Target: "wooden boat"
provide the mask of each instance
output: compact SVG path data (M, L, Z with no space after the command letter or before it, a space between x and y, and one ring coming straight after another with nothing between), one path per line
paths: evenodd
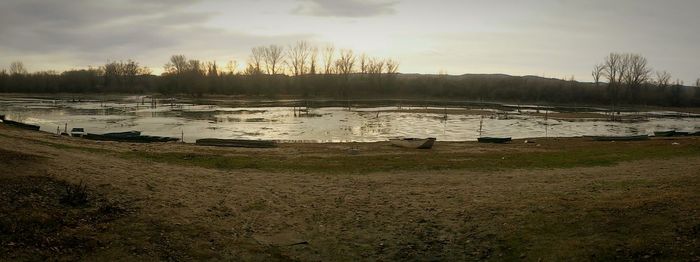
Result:
M120 138L127 137L136 137L141 135L141 132L139 131L128 131L124 132L115 132L102 134L103 136Z
M28 124L23 123L15 121L4 119L3 118L3 123L8 125L20 128L29 130L38 131L40 130L40 126Z
M177 141L180 139L176 138L156 136L139 135L142 134L138 131L130 131L128 132L109 133L101 134L92 134L88 133L82 136L84 138L92 140L107 141L127 142L140 143L166 142Z
M397 138L395 139L391 139L389 140L392 145L408 148L423 149L431 149L434 144L436 140L436 138L427 138L423 139L419 138Z
M512 138L510 137L479 137L478 140L479 143L504 143L512 141Z
M646 135L635 135L631 136L591 136L590 138L595 141L635 141L648 140L650 136Z
M674 130L670 130L668 131L656 131L654 132L654 136L659 137L671 137L675 135L676 131Z
M277 146L277 143L275 141L267 140L255 140L233 139L224 139L207 138L203 139L199 139L194 143L198 145L208 146L231 147L257 148L272 148Z

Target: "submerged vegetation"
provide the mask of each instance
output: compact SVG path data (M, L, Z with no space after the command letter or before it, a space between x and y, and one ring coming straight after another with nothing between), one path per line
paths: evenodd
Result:
M512 76L497 74L434 75L400 74L398 60L376 58L347 49L337 50L332 45L321 48L313 46L304 41L287 47L272 45L253 48L245 66L240 71L238 62L232 60L222 67L216 63L190 59L183 55L173 55L164 67L164 71L160 76L153 75L151 70L132 60L110 62L98 68L79 69L62 72L48 71L29 73L22 62L11 63L9 71L0 70L0 92L45 93L65 92L70 93L158 93L168 95L184 94L196 96L214 94L272 98L276 97L353 99L378 98L453 99L499 101L599 104L627 104L669 106L700 106L700 79L695 87L686 86L680 80L672 81L672 75L665 71L654 72L643 56L636 54L612 54L592 71L593 83L579 82L572 77L568 79L557 79L532 76Z

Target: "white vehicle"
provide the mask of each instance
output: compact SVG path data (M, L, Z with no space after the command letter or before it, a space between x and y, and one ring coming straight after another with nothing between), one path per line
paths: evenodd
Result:
M72 128L70 132L70 135L74 137L82 137L88 133L86 132L85 132L84 128Z

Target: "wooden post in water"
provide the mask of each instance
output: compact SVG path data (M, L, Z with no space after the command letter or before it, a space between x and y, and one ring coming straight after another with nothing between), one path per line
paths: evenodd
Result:
M484 119L483 113L480 118L479 132L479 137L482 137L482 133L483 121L483 117Z
M64 129L64 133L68 134L66 133L68 133L67 130L67 123L65 123Z
M545 110L545 138L548 138L548 110Z

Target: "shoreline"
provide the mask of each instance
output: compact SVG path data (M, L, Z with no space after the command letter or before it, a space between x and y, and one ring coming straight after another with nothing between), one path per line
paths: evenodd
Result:
M539 108L543 110L560 109L566 109L565 111L576 111L582 109L609 109L610 104L570 104L529 101L508 101L490 100L486 101L465 99L426 98L416 97L394 98L360 98L342 99L330 97L308 98L289 96L276 97L276 98L233 95L218 95L210 94L199 97L183 94L166 95L155 93L146 94L132 93L107 93L103 94L91 93L0 93L0 96L19 98L47 99L51 98L66 99L77 97L88 97L92 100L101 101L97 98L109 98L105 101L120 101L115 99L119 97L132 96L161 97L158 99L181 99L186 102L201 101L215 102L214 105L224 105L235 106L248 105L252 103L266 103L275 102L280 106L302 106L306 103L311 103L316 105L347 106L348 102L357 103L350 105L359 107L366 106L408 106L418 108L428 106L440 107L444 106L463 107L478 107L485 106L510 108L514 110L520 107L524 109L534 109ZM667 110L682 113L700 114L700 107L683 107L636 105L622 105L616 109L624 112L641 111L662 111Z

